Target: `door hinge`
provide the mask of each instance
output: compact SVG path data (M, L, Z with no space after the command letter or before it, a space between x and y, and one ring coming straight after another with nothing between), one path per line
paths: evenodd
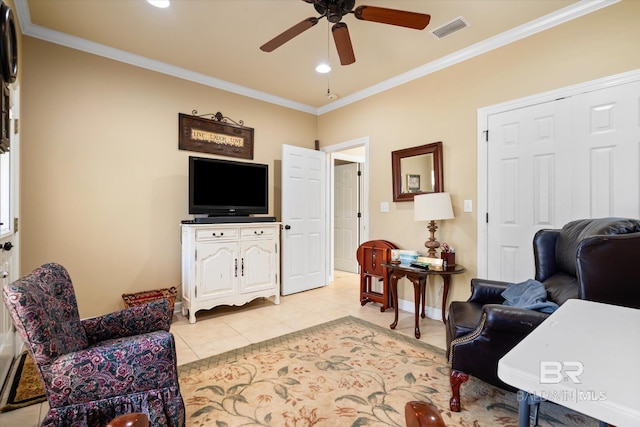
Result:
M362 175L362 171L358 170L357 172L357 176L361 176Z
M357 218L361 218L362 216L361 212L358 212L357 214Z
M489 140L489 130L485 130L484 132L483 130L483 133L485 137L485 142L488 142Z
M198 290L197 286L194 286L194 294L195 292L194 298L196 298L197 300L198 294L197 290Z
M20 119L17 118L13 119L14 123L14 134L18 134L19 132L19 120Z
M486 213L486 220L485 218L487 224L488 222L489 224L489 215L490 214Z
M18 218L14 218L14 227L13 232L16 233L18 232L19 226L19 220Z

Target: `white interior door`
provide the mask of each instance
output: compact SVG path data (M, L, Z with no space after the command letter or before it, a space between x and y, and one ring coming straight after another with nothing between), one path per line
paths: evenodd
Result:
M19 114L19 91L17 83L10 86L12 104L10 108L11 127L10 136L10 151L0 155L0 286L5 286L18 278L19 266L19 237L17 227L17 221L19 209L19 170L19 135L16 128L16 124ZM4 304L0 302L0 385L3 383L13 360L19 351L18 338L9 314Z
M327 285L327 265L326 234L327 230L326 153L288 145L282 145L282 205L281 209L283 229L282 234L282 279L281 294L286 295Z
M640 149L640 81L589 92L574 97L574 139L583 145L582 149L575 151L573 163L575 188L581 192L574 202L574 216L589 217L621 217L640 218Z
M358 273L358 265L356 257L356 252L360 243L359 234L359 175L360 165L356 163L345 163L334 167L334 268L343 271Z
M487 278L516 282L534 277L532 238L537 230L543 228L559 228L574 219L614 216L640 218L640 119L640 81L632 81L624 84L588 91L548 102L488 115L487 180L486 185L488 221L487 228Z
M488 149L489 153L488 174L488 214L489 227L488 254L490 258L488 277L506 281L517 282L534 277L532 238L536 231L543 228L553 228L569 219L569 211L571 196L571 149L570 127L571 111L569 98L489 116L488 124L489 134Z

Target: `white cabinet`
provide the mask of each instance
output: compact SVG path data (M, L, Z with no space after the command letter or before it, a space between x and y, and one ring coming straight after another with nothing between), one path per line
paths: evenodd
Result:
M189 323L195 323L197 310L208 309L221 305L242 305L258 297L267 298L273 296L275 304L279 304L280 292L280 223L271 222L265 223L213 224L182 224L182 311L185 316L189 313Z

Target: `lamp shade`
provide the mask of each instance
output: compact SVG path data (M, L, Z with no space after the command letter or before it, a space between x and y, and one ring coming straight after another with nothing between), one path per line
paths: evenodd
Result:
M425 221L438 220L453 219L454 217L449 192L436 192L417 195L414 196L414 219L417 221Z

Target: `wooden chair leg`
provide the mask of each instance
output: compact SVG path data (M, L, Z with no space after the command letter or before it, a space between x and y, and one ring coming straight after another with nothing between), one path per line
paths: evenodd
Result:
M446 427L444 422L437 408L432 404L426 402L412 401L405 404L405 421L407 427Z
M365 295L365 294L369 292L368 289L368 279L370 279L371 278L362 273L361 272L360 277L360 298L361 306L364 306L367 302L368 304L369 300Z
M450 382L452 390L452 396L450 400L450 410L454 412L460 412L461 405L460 394L460 388L461 384L465 382L469 379L468 375L456 370L451 369L450 378Z

